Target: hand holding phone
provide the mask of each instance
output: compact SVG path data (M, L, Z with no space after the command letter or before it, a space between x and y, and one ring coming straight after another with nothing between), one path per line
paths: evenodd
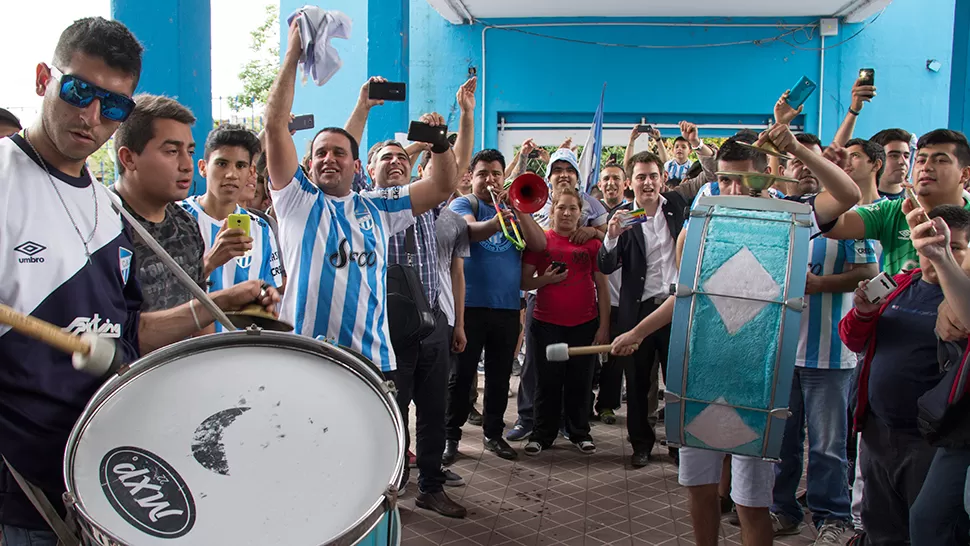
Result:
M247 237L251 235L251 220L249 214L230 214L227 219L227 229L241 229Z
M648 134L652 132L653 128L653 126L649 124L638 124L637 127L637 132L641 134Z
M885 298L895 290L898 286L894 279L885 272L881 273L869 281L862 289L866 299L871 304L879 304L883 302Z
M861 69L860 68L858 81L860 85L869 86L874 86L874 68L865 68Z
M815 83L804 75L791 89L789 93L786 101L790 107L796 110L804 104L813 93L817 87Z
M434 126L420 121L411 121L409 127L407 138L412 142L422 142L429 143L440 150L443 145L445 150L435 152L435 147L431 150L436 153L442 153L447 150L448 143L447 138L447 125L438 125Z
M306 115L295 116L289 123L289 130L291 133L297 131L311 129L314 127L314 114L304 114Z
M402 101L406 100L406 84L402 82L370 81L368 88L368 98L371 100Z
M567 269L567 265L565 262L557 261L551 261L551 265L556 268L555 270L557 274L561 274L565 273Z

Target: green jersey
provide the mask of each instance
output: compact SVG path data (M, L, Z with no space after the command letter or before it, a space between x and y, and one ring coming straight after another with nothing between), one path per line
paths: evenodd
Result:
M878 240L881 245L881 256L882 270L891 275L895 275L904 270L919 268L919 258L910 238L910 229L902 210L902 205L905 199L887 199L854 209L860 216L865 226L865 238ZM964 208L970 211L970 203L964 197Z

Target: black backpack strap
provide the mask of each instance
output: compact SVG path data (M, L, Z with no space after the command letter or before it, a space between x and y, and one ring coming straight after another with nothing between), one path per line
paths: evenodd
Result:
M413 260L417 253L415 235L415 228L413 225L407 229L405 233L405 250L407 257L408 265L413 267Z
M479 199L473 194L467 194L466 198L469 202L474 216L477 220L479 209Z

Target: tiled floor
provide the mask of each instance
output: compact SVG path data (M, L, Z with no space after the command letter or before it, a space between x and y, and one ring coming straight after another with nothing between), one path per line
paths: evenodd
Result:
M594 423L592 434L598 450L593 456L584 455L561 437L553 448L536 457L524 456L522 442L512 444L521 453L517 461L506 461L489 452L483 452L481 428L465 424L459 459L451 468L465 479L466 486L446 489L448 494L468 508L468 517L462 520L451 519L414 507L415 486L413 477L401 501L404 546L460 545L479 546L519 545L524 546L556 545L587 546L693 545L685 490L677 484L677 468L666 455L666 449L658 446L654 454L663 455L661 460L641 469L629 468L630 445L626 442L625 420L621 410L619 421L613 425ZM807 525L801 536L775 540L778 545L811 545L815 534ZM721 544L740 545L739 528L723 523ZM510 426L515 420L515 397L509 399L506 421Z

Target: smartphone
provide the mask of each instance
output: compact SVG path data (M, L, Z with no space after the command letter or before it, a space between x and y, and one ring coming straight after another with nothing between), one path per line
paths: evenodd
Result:
M638 125L637 126L637 132L642 134L645 133L649 133L653 130L653 126L648 124L640 124Z
M873 86L874 84L874 68L864 68L859 70L859 78L858 80L860 85Z
M911 185L904 184L904 191L906 192L907 198L910 200L914 207L920 207L922 206L919 202L917 197ZM930 220L924 209L922 217L921 223L930 221ZM935 227L931 228L931 232L934 236L936 232Z
M289 124L289 131L297 131L311 129L314 127L314 114L306 114L304 115L296 116Z
M868 302L872 304L877 304L883 301L885 297L892 293L898 286L891 276L884 272L881 273L868 282L864 290L865 296Z
M567 264L565 262L557 261L553 261L552 260L551 265L556 267L556 273L561 274L565 272L567 268Z
M409 141L414 142L436 143L441 142L446 138L447 132L447 126L443 125L439 126L432 126L419 121L411 121L409 127L407 137Z
M531 159L535 159L540 157L540 154L539 150L535 149L528 154L528 158Z
M803 76L791 89L787 101L787 102L791 108L796 109L803 105L816 89L816 84L806 76Z
M227 225L228 229L242 229L246 235L250 237L251 220L249 214L230 214L227 219Z
M369 85L368 98L374 100L397 101L402 101L406 100L406 83L400 82L371 82Z

